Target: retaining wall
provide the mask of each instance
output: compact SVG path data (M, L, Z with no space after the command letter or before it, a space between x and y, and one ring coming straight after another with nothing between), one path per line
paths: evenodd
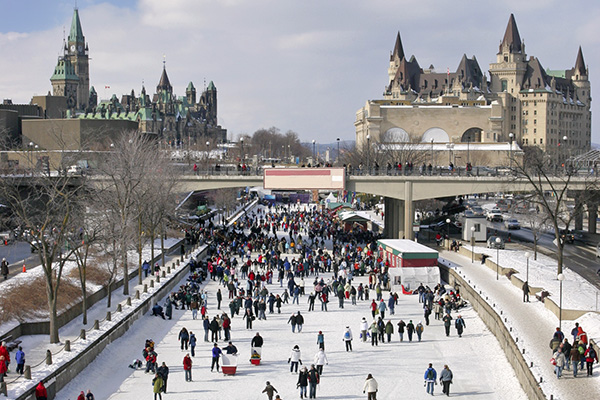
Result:
M116 324L97 339L90 343L85 350L63 365L51 374L44 380L48 393L48 400L53 400L57 392L73 379L89 365L105 348L109 344L120 337L140 318L150 310L157 300L165 296L189 273L189 269L186 265L168 279L165 284L159 288L150 296L140 304L126 317ZM35 386L17 398L16 400L35 400L34 394ZM206 247L195 255L196 257L204 255L208 248Z
M539 385L507 328L503 323L501 318L486 301L453 270L439 263L441 279L453 286L460 288L461 296L469 302L488 328L497 339L508 360L512 367L524 391L529 399L538 400L547 400Z

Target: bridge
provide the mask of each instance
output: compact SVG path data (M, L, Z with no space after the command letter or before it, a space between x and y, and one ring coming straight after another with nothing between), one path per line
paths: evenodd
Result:
M478 176L463 174L458 175L444 174L430 175L345 175L344 184L338 188L353 192L367 193L384 197L385 209L385 235L390 238L413 238L414 201L443 197L484 193L509 192L529 192L533 190L533 186L527 179L509 174L502 174L491 176ZM254 186L263 186L265 182L265 174L239 173L235 171L214 171L210 173L186 174L179 176L179 190L184 191L193 191ZM590 188L592 182L597 182L597 176L574 176L569 178L568 188L570 192L583 191ZM567 177L558 175L540 182L545 191L564 187ZM595 229L598 203L589 203L588 207L591 232ZM294 188L294 179L289 179L280 187L267 187L271 189L289 190ZM583 218L581 214L575 219L576 229L581 229ZM287 168L283 170L306 171L314 171L319 169L310 169ZM324 187L302 187L298 186L294 189L321 189Z

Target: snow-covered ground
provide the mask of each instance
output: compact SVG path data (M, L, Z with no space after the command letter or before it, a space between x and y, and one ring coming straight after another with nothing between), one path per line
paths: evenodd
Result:
M541 387L548 398L552 395L556 399L593 399L600 398L600 386L598 382L598 372L591 378L585 376L585 372L581 371L576 379L572 377L572 371L564 371L562 380L558 380L554 374L554 368L549 361L552 355L548 344L559 322L557 317L532 295L529 303L523 303L522 289L513 285L504 275L497 281L495 271L483 266L478 262L471 263L470 258L457 253L441 250L440 258L449 261L451 267L456 269L471 285L477 289L498 314L502 314L508 321L504 324L511 330L512 338L518 338L517 346L521 349L525 349L524 357L528 364L533 363L532 372L536 378L542 377ZM563 285L563 308L586 309L578 306L578 298L584 304L589 304L589 299L594 295L594 289L571 270L566 270ZM540 257L537 262L530 261L529 276L532 286L549 289L554 300L559 297L556 275L556 261ZM597 344L600 339L600 317L595 313L587 313L576 321L562 321L562 329L571 344L573 340L570 334L575 322L579 322L581 326ZM526 272L526 259L523 251L509 250L499 250L500 266L513 268L520 271L519 276L524 276ZM475 247L475 252L488 254L495 260L496 250Z
M245 322L238 316L232 320L232 338L240 353L237 373L233 377L210 372L210 351L212 344L203 341L203 330L201 320L192 320L190 311L174 310L174 318L170 321L147 315L136 323L124 336L108 346L101 355L58 394L58 399L75 399L81 390L91 389L98 399L130 399L135 397L152 398L152 375L128 368L133 359L140 359L145 339L152 338L156 343L159 363L166 362L170 370L166 399L264 399L266 394L261 394L266 381L270 381L278 390L283 400L300 395L296 387L297 375L290 373L287 360L294 345L299 345L304 365L310 367L318 348L316 342L318 330L325 334L325 347L329 363L325 368L317 393L318 398L341 399L363 399L362 388L367 374L371 372L380 384L378 399L421 398L426 395L422 378L429 362L440 372L447 363L455 374L451 392L467 399L527 399L496 340L470 307L460 311L468 326L462 338L458 338L453 327L450 337L445 336L442 323L433 319L430 326L426 326L422 342L399 342L397 333L393 335L392 342L374 347L359 340L359 322L364 315L370 321L370 301L359 301L355 307L346 302L345 309L338 309L336 298L330 302L328 312L321 312L318 300L314 312L307 312L307 297L303 296L299 305L284 304L281 314L267 314L267 321L254 321L254 330L245 330ZM186 352L180 350L177 336L183 326L195 333L199 339L193 369L193 383L185 382L181 363ZM394 316L385 316L395 324L402 318L406 322L412 319L415 324L422 319L422 309L415 296L401 296ZM265 342L260 366L250 365L250 340L259 331ZM292 312L304 313L305 323L302 333L292 333L287 321ZM217 314L214 294L219 286L210 280L205 287L209 294L209 317ZM353 352L345 352L342 337L345 326L350 326L354 332ZM269 290L279 295L284 290L276 283L268 286ZM222 303L222 311L228 311L228 299ZM312 281L306 280L306 287L309 292ZM366 282L366 278L357 278L355 283ZM442 394L439 384L435 389L437 395Z

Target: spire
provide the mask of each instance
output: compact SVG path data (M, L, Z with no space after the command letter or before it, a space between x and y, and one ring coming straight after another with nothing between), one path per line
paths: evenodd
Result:
M575 67L575 72L579 73L580 76L585 76L588 74L587 73L581 47L580 45L579 48L576 60Z
M173 90L166 72L166 67L167 66L163 65L163 69L161 77L159 82L157 86L157 92L158 94L161 90L165 90L169 92Z
M69 42L79 42L84 43L85 41L81 26L80 20L77 7L74 10L70 32L68 39Z
M398 60L402 60L405 56L400 35L398 31L394 48L392 55L392 59L394 56L398 56Z
M522 42L518 30L515 19L513 14L511 13L505 33L503 40L499 47L499 53L502 53L503 47L508 46L510 53L518 53L522 52Z

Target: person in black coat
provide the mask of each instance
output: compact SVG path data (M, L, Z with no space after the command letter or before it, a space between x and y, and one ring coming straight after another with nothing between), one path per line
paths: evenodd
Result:
M162 376L163 384L162 391L167 394L167 382L169 373L169 369L165 362L163 362L161 366L157 368L157 373L161 378Z
M298 378L297 386L300 390L300 398L302 399L307 397L308 375L308 371L306 367L304 367L300 370Z
M257 332L255 336L252 340L251 342L251 346L254 347L261 348L263 345L263 339L258 332Z
M304 322L304 319L299 310L296 317L296 319L298 332L300 332L302 331L302 327Z
M184 327L183 327L180 332L178 338L180 340L181 344L181 350L186 350L188 349L189 335L189 334L186 328Z
M213 342L217 342L218 340L219 323L218 322L215 316L213 319L210 323L209 325L209 329L211 332L211 341Z

